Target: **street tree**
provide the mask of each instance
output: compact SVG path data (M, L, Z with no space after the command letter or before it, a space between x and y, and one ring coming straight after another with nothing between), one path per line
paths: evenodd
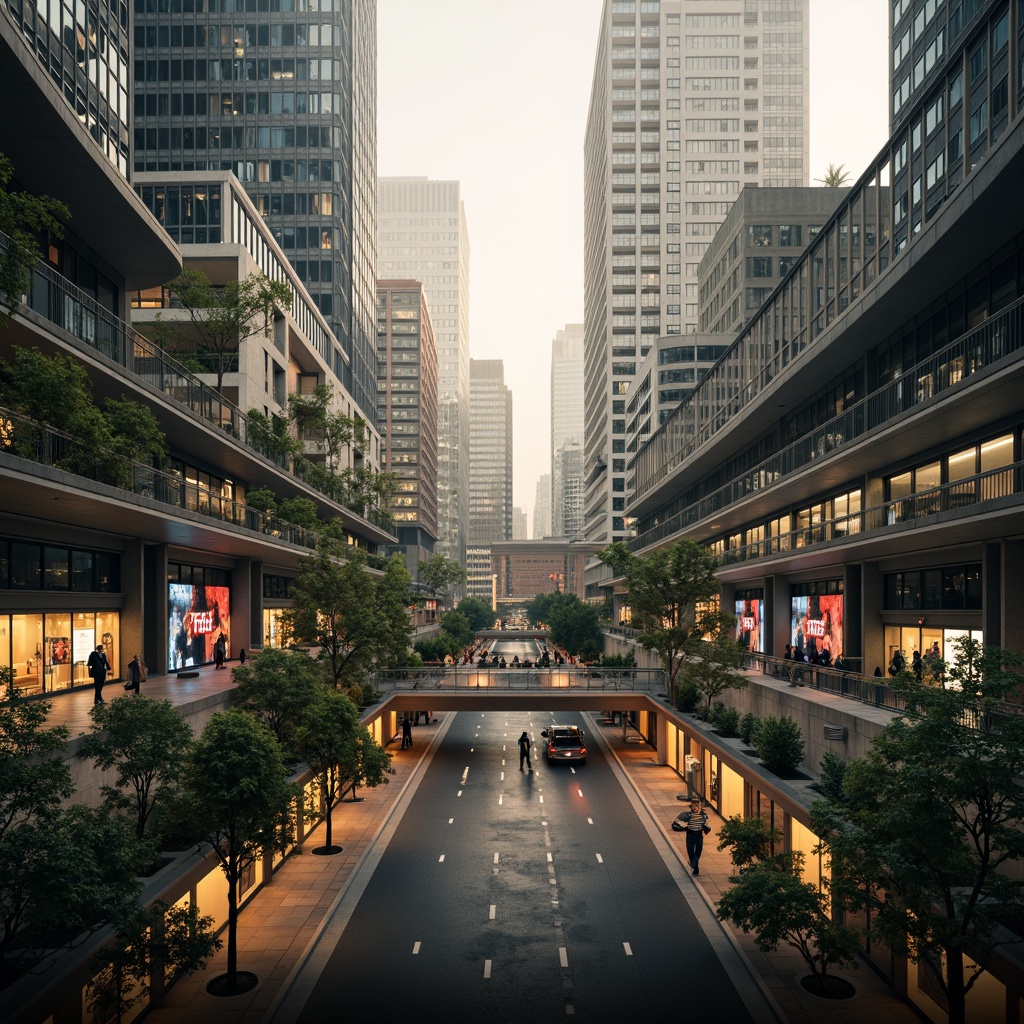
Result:
M91 963L95 972L87 990L87 1005L93 1020L123 1022L137 1005L145 1005L160 994L153 992L153 978L187 976L203 968L210 957L223 946L217 936L212 917L199 915L194 905L170 907L159 901L148 908L132 907L125 919L115 923L117 930L112 944L95 955Z
M956 656L947 672L948 688L920 685L912 678L898 677L894 682L906 701L906 711L882 730L864 758L849 762L841 780L841 794L813 804L811 825L832 865L834 898L849 909L868 907L869 932L895 952L929 969L946 997L950 1024L963 1024L967 1017L967 995L990 964L1000 922L1024 916L1024 882L1014 869L1024 853L1024 718L1003 702L1020 694L1023 656L964 637L954 642Z
M602 631L599 624L597 609L583 602L576 595L561 595L561 599L553 604L550 611L549 634L552 643L563 649L569 654L583 661L594 661L601 657L604 648Z
M292 433L290 416L273 413L267 414L261 410L254 408L246 412L246 441L254 448L273 461L287 465L303 451L303 444Z
M458 654L472 643L474 639L474 633L469 624L467 617L457 610L443 613L440 617L441 630L450 640L451 652L454 656Z
M695 643L702 635L696 612L700 604L709 601L719 593L715 572L719 562L713 553L690 540L684 539L643 556L636 556L623 541L616 542L599 552L598 557L624 578L627 589L632 626L640 631L637 640L641 646L660 655L668 676L670 702L674 707L676 677L685 659L693 653Z
M185 320L165 320L159 314L152 332L162 347L173 354L189 354L209 358L216 376L216 390L221 393L229 363L245 340L258 335L266 335L273 321L275 307L289 309L292 302L291 288L285 282L272 280L260 273L251 274L242 281L230 280L224 285L215 285L203 271L186 267L167 287L176 306L185 311Z
M248 663L233 670L232 677L237 686L236 706L250 713L268 727L287 754L296 754L296 734L311 704L325 684L324 669L303 652L294 652L272 647L268 647L253 656Z
M64 203L45 195L39 196L10 188L14 173L12 162L0 152L0 232L7 236L8 243L0 248L0 327L8 326L10 315L15 313L20 305L22 295L29 291L31 283L31 270L41 256L36 235L48 234L58 239L63 237L63 221L69 220L71 215Z
M467 597L458 602L456 610L466 618L469 624L469 628L475 633L482 630L489 629L494 625L496 615L489 602L477 597Z
M451 591L461 586L466 582L467 576L465 569L458 563L439 553L435 553L429 560L418 562L418 569L420 581L428 586L432 592L443 598L447 597Z
M297 789L288 784L280 746L267 726L239 708L213 714L187 758L173 810L173 821L180 836L196 843L199 851L212 850L227 881L227 975L210 983L219 995L249 990L254 983L251 975L239 975L237 960L238 897L241 879L269 850L282 847Z
M684 661L681 670L682 678L702 694L706 700L706 715L710 715L713 701L730 689L739 689L747 686L747 679L738 670L743 664L744 650L733 635L734 617L720 612L712 612L701 617L693 635L701 637L693 644L692 657Z
M332 836L332 816L334 807L343 795L343 788L347 783L342 774L342 762L350 757L350 745L359 726L358 709L348 697L335 691L324 688L310 701L296 733L296 744L300 753L317 777L319 793L318 806L310 810L317 815L322 810L325 822L325 845L314 849L314 853L332 855L342 851L342 847L334 844Z
M375 580L374 595L375 612L378 625L376 638L377 642L374 657L374 668L389 668L399 666L407 657L411 646L412 622L409 610L412 603L411 577L400 554L396 553L386 562L383 575Z
M392 626L380 621L376 598L376 582L366 568L365 557L357 551L347 554L342 544L329 532L323 532L315 553L301 560L291 591L293 606L283 617L295 641L316 648L316 657L325 667L334 685L341 688L361 681L373 665L383 637L391 634Z
M731 818L721 830L719 849L731 848L731 857L739 872L729 877L731 885L717 904L719 918L737 925L744 933L754 933L757 946L764 952L775 952L780 944L788 945L799 953L823 995L829 992L830 971L837 967L857 965L858 948L855 934L833 921L829 915L830 904L827 884L821 889L803 879L804 855L797 851L772 852L782 836L760 818Z
M351 792L351 800L357 800L356 791L361 785L372 789L382 784L388 784L391 771L391 755L375 741L367 726L358 725L350 737L339 759L339 768L342 786L342 793Z
M176 782L193 738L191 730L169 701L145 697L123 696L94 708L92 731L84 738L81 754L94 760L96 767L104 772L115 771L115 785L103 785L102 791L107 802L112 808L129 812L134 822L136 836L141 840L149 831L154 811Z

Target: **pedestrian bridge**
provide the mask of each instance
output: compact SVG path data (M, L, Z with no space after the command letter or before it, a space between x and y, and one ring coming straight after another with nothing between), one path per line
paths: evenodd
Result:
M477 640L486 642L503 641L514 642L524 640L547 640L549 636L548 630L537 628L530 628L518 630L480 630L475 635Z
M500 668L489 666L464 665L449 667L428 667L377 672L369 681L381 695L381 703L392 711L420 710L429 705L430 709L449 711L478 709L505 710L634 710L666 697L667 677L663 670L592 668L566 665L548 668Z

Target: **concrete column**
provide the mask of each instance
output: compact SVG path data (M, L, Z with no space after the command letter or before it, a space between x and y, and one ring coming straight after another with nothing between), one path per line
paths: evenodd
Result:
M127 666L135 653L143 653L144 617L147 590L144 572L144 545L140 538L126 538L120 566L122 591L124 595L124 602L120 618L119 659L117 664L112 664L115 677L127 678Z
M1005 540L1003 546L1002 574L1000 583L997 613L1001 615L1001 637L1000 646L1017 651L1024 650L1024 619L1019 612L1019 593L1016 589L1024 575L1024 541L1016 540ZM985 593L985 641L989 642L988 626L990 590L986 586Z
M668 741L667 716L656 712L656 721L655 725L656 737L656 763L660 765L665 765L668 761Z
M766 579L766 601L768 594L768 586L770 585L773 605L775 612L773 616L773 650L779 657L784 651L785 645L791 642L791 636L790 629L791 625L790 616L791 610L789 581L777 575Z
M1003 544L997 542L984 544L982 566L982 626L985 644L1019 649L1009 638L1008 627L1019 635L1019 624L1013 623L1013 613L1017 605L1014 593L1004 593L1004 578L1012 587L1018 578L1014 576L1013 570L1021 566L1021 541L1008 541Z
M781 648L777 645L776 626L777 619L776 610L775 576L766 576L764 580L764 599L762 631L765 654L780 657L784 649L784 642Z
M231 634L229 638L230 657L237 657L240 649L245 648L247 652L253 648L253 637L262 638L262 561L244 557L236 560L231 572ZM260 621L254 634L254 617L257 613Z
M167 546L160 544L147 544L144 551L144 580L143 591L145 599L142 615L143 623L141 653L151 675L166 675L169 658L169 608L167 574Z
M842 652L844 659L863 659L863 623L864 619L863 598L863 566L859 563L846 565L844 576L844 593L843 612L844 616L843 637L844 650ZM880 602L876 607L881 610Z
M877 563L867 562L861 566L861 609L862 661L861 670L870 676L878 665L885 671L885 653L884 626L881 613L884 603L884 580Z

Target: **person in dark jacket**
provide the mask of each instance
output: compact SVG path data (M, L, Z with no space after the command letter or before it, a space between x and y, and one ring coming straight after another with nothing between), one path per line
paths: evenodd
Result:
M100 644L89 656L87 663L87 669L94 682L94 704L104 703L102 691L107 675L112 669L104 651L104 645Z
M141 683L143 675L142 668L142 663L138 654L135 654L132 660L129 662L127 671L128 679L125 685L125 690L140 695L141 689Z

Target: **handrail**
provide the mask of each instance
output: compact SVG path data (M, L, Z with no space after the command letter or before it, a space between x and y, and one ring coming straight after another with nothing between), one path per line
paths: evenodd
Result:
M315 532L261 512L233 499L223 498L184 481L179 473L160 470L111 451L87 445L69 434L0 407L0 451L35 464L49 466L147 498L160 503L189 511L310 550L316 548L317 536Z
M39 259L31 269L31 282L25 306L117 364L129 373L149 384L176 404L220 428L236 440L292 475L315 493L324 494L298 474L287 458L271 456L250 438L246 414L154 343ZM388 532L393 528L388 515L380 510L368 508L360 512L343 505L332 495L323 494L351 513ZM9 249L9 237L0 231L0 248Z
M1003 358L1024 348L1024 299L1021 299L867 396L840 414L715 491L630 540L630 548L637 550L721 512L730 505L755 492L767 489L811 464L827 458L869 432L904 416L911 410L927 403ZM666 464L665 472L679 464L695 448L680 452Z
M569 666L503 668L491 665L460 665L456 666L429 666L401 669L379 670L371 675L369 681L376 691L383 693L424 691L424 695L435 692L495 690L563 693L567 691L642 692L663 697L666 690L666 672L657 669Z

